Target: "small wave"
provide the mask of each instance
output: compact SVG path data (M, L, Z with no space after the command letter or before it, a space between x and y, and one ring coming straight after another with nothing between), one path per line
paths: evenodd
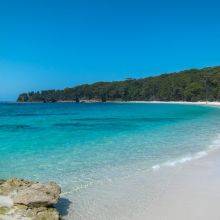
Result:
M208 149L211 150L215 150L219 148L220 146L220 134L219 137L215 140L213 142L209 147Z
M158 170L162 167L173 167L179 164L181 164L197 159L201 158L207 155L212 151L220 148L220 134L212 143L207 149L208 150L198 152L193 155L189 155L175 160L169 161L166 162L161 164L157 164L151 167L153 171L154 170Z
M201 158L207 155L209 153L206 151L201 151L199 152L194 155L183 157L179 159L171 161L166 162L161 164L159 164L152 166L153 171L154 170L157 170L161 168L162 167L173 167L179 164L182 164L190 161L193 160Z

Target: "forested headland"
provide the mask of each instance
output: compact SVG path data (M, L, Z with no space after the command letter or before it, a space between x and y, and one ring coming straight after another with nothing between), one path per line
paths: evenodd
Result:
M207 101L220 101L220 66L216 67L211 67L200 69L193 69L150 77L135 79L130 78L123 81L103 82L99 82L91 84L85 84L61 90L42 90L44 91L31 92L20 94L17 100L19 102L47 102L70 101L74 101L78 102L83 100L110 101Z

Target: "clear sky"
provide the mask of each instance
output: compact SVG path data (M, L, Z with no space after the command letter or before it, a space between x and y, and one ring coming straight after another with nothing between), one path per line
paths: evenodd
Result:
M128 77L143 77L160 73L180 70L189 68L220 65L220 2L212 0L201 1L187 0L89 0L25 0L0 0L0 100L15 100L20 92L45 89L70 87L79 84L105 80L109 81L124 79Z

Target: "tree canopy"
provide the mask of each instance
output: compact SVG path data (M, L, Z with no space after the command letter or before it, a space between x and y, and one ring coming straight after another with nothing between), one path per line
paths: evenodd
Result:
M20 102L46 102L69 101L92 100L103 101L113 101L117 100L122 101L184 101L220 101L220 67L207 67L209 68L197 69L193 69L167 74L163 74L159 76L150 77L138 79L132 79L130 78L123 81L103 82L99 82L92 84L85 84L61 90L47 90L20 94L17 101Z

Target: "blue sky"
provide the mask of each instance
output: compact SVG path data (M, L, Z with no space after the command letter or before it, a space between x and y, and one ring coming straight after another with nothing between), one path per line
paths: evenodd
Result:
M150 1L144 0L73 0L69 1L43 0L13 0L0 0L0 100L15 100L18 94L22 92L35 90L70 87L78 84L102 81L122 80L128 77L143 77L160 73L180 70L189 68L220 65L220 5L219 1L159 0Z

